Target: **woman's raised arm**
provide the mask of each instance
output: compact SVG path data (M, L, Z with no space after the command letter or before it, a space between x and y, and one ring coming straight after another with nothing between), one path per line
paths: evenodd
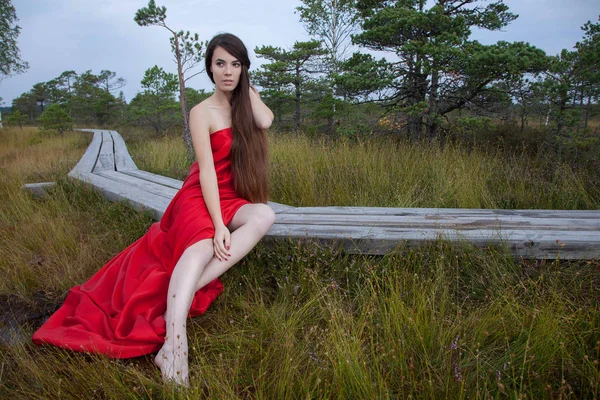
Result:
M262 129L268 129L271 125L274 118L273 112L264 103L261 99L256 88L251 85L250 88L250 97L252 110L255 122L258 127Z

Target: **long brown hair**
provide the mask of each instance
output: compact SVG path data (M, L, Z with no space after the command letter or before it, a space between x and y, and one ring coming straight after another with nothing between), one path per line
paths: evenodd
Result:
M205 60L206 70L210 79L214 83L213 75L210 69L215 48L221 47L242 63L239 83L233 91L230 101L232 112L232 129L233 139L230 152L235 191L242 197L254 203L266 203L268 196L268 160L267 137L266 132L256 126L251 108L249 76L250 61L246 47L240 39L234 35L225 32L212 38L207 47Z

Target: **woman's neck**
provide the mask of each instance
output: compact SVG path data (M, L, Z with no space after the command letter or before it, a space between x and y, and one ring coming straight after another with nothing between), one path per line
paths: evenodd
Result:
M230 91L225 92L216 87L215 86L215 91L214 96L215 100L218 104L225 105L229 105L231 100L232 92Z

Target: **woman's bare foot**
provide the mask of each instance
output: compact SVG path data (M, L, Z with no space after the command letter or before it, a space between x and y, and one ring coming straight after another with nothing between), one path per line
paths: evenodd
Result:
M183 335L177 335L175 340L165 337L165 343L156 356L154 361L161 371L164 382L172 382L178 385L189 387L188 349L187 342L187 338ZM175 345L175 349L173 351L173 345Z

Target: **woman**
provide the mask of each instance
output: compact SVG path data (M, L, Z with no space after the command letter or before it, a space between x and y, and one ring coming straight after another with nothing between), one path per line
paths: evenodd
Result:
M172 379L180 383L187 382L187 341L185 331L185 322L194 292L218 277L250 251L274 223L275 215L265 203L267 199L267 189L266 172L267 162L265 130L271 125L273 114L260 99L255 89L250 87L248 71L250 64L246 48L238 38L230 34L221 34L212 39L207 48L206 61L206 70L215 87L214 95L192 108L190 115L190 130L200 172L199 179L204 200L214 227L214 238L199 241L186 250L174 269L169 286L166 316L167 335L164 344L155 359L166 379ZM234 132L231 154L235 190L238 194L233 193L233 202L242 204L227 226L223 220L221 206L220 191L211 148L211 135L230 134ZM254 202L249 204L238 195ZM231 235L229 229L235 231Z
M102 353L111 357L128 358L159 351L155 359L164 379L179 384L188 385L188 349L185 318L203 313L223 289L218 277L248 253L266 233L275 221L275 215L267 203L267 141L265 131L273 121L273 114L250 85L248 71L250 65L247 50L239 38L230 34L218 34L208 44L206 56L206 71L215 85L215 93L190 111L190 129L197 162L193 163L181 189L172 200L160 222L154 223L145 235L111 260L87 282L70 290L63 304L32 337L36 344L48 343L73 350Z

